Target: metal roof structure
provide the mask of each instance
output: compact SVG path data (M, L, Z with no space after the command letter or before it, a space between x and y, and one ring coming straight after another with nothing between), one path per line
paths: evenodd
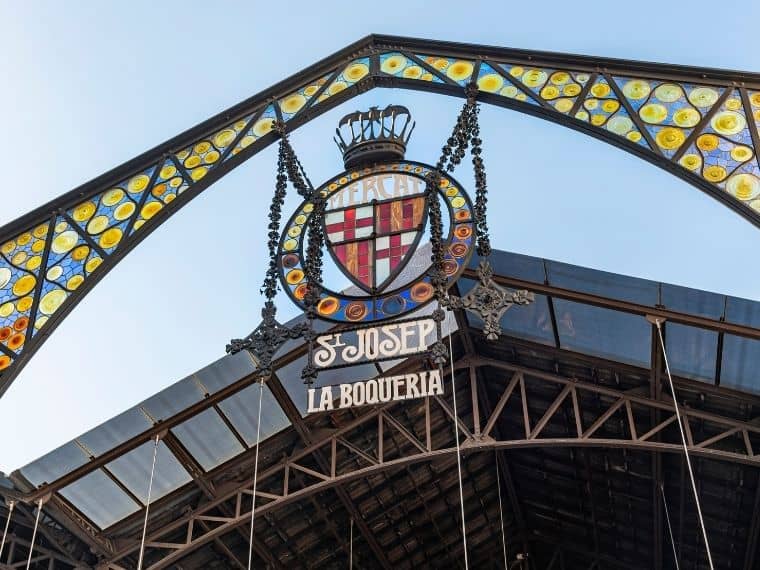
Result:
M502 568L502 518L510 562L527 554L530 569L672 568L675 549L681 568L707 568L674 413L652 317L665 318L666 352L675 381L716 568L757 568L760 515L759 425L760 383L754 372L760 355L760 303L503 252L491 256L497 283L535 292L535 303L510 309L502 319L503 335L495 342L484 341L475 315L460 311L448 324L453 346L458 415L456 422L448 377L445 396L305 415L305 389L300 378L306 348L294 340L278 352L275 375L265 387L254 537L255 568L346 568L350 551L357 568L451 568L463 565L454 426L458 426L462 449L465 521L472 568ZM0 564L24 568L38 501L43 500L33 568L134 568L141 535L154 438L160 439L147 534L145 568L246 568L258 397L254 360L243 352L225 357L1 480L0 496L22 499L10 519L11 539ZM421 366L420 356L403 360L321 373L319 382L328 384ZM474 284L474 267L457 283L462 294Z
M290 132L354 96L374 88L401 88L462 97L469 81L478 84L480 102L542 118L603 140L668 171L702 190L756 225L760 225L760 169L756 150L760 145L760 74L377 35L364 38L287 79L0 228L0 397L61 321L92 288L151 232L214 182L278 139L272 127L275 120L283 121Z

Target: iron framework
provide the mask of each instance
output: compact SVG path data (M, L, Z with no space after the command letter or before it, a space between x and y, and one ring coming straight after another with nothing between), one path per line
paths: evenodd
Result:
M760 227L760 214L750 206L760 190L756 152L760 117L760 75L749 73L375 35L371 35L110 171L0 228L0 396L48 336L86 293L132 249L174 213L217 180L277 139L272 124L280 119L290 132L352 97L376 87L401 88L465 97L465 84L474 80L479 86L478 101L543 118L613 144L689 182ZM725 166L725 148L730 148L731 158Z

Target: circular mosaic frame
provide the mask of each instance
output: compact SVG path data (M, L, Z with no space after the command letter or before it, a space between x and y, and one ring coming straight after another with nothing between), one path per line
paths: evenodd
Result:
M417 277L400 287L381 291L373 295L351 295L333 291L323 285L317 312L318 318L339 323L371 323L399 317L424 306L434 298L429 267ZM468 264L474 250L475 240L472 202L460 184L450 177L444 177L441 181L438 191L448 208L449 218L448 234L444 242L444 268L450 287L458 279ZM282 286L294 302L305 311L304 296L306 289L304 266L304 237L314 206L308 199L301 204L285 226L278 246L279 273ZM404 174L425 181L425 177L434 168L426 164L410 161L396 161L343 172L322 185L318 190L325 198L364 178L378 174Z

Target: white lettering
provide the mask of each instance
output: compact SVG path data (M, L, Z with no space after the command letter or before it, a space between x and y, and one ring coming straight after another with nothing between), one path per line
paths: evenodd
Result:
M350 407L352 400L352 388L351 384L340 384L340 402L339 407L342 408Z
M366 382L366 404L374 404L378 403L378 381L373 379Z
M362 382L358 382L353 385L353 405L363 405L365 401L365 384Z
M393 400L395 401L406 398L406 395L401 395L400 391L403 385L404 375L398 376L393 376Z
M441 377L439 371L436 369L430 371L429 376L428 395L443 395L443 386Z
M320 405L319 407L320 411L332 410L334 407L333 405L332 390L330 386L322 388L320 399Z
M314 401L315 389L311 388L309 389L308 390L308 406L307 413L313 413L317 411L318 411L314 405Z
M421 396L418 384L419 384L419 378L417 374L411 373L405 376L406 383L407 387L407 398L418 398Z

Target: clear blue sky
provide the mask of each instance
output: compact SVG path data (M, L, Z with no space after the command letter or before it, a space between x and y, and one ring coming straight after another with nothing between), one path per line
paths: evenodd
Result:
M0 135L4 154L0 206L0 226L371 32L634 59L760 71L756 23L760 18L760 3L747 1L734 10L713 1L616 3L609 1L522 3L462 1L302 2L19 2L0 0ZM213 186L153 234L100 283L55 332L0 401L0 471L17 468L221 356L229 338L246 334L256 323L261 301L257 291L264 271L265 212L273 187L274 153L271 147ZM500 248L760 300L759 230L691 186L620 150L567 129L510 111L485 108L482 113L495 245ZM342 169L330 135L342 113L392 100L408 105L418 123L407 157L433 163L462 102L426 94L375 90L305 126L292 139L314 182ZM471 175L464 170L456 176L471 188Z

